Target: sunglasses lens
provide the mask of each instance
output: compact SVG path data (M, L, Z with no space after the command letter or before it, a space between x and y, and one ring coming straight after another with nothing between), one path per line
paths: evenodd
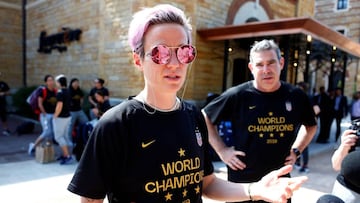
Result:
M196 48L190 45L183 45L177 49L177 57L180 63L185 64L191 63L194 59L196 54Z
M170 62L171 56L171 48L168 47L163 45L159 45L155 47L154 47L151 52L151 58L155 64L167 64ZM180 63L185 64L191 63L194 59L196 54L196 48L190 45L184 45L176 49L177 60L178 59Z
M167 64L170 60L171 54L170 50L171 51L168 47L161 45L159 45L153 48L151 53L151 57L154 63L159 64Z

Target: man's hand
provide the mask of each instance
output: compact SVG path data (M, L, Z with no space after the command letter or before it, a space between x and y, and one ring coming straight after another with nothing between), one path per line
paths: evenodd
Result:
M282 203L286 203L288 199L292 196L294 191L298 189L308 178L304 176L293 178L286 178L280 177L291 172L293 166L288 165L270 173L265 176L258 182L249 186L250 187L251 195L255 201L261 199L269 202Z
M340 144L339 148L343 148L344 151L349 151L351 147L355 145L357 141L358 137L354 134L356 134L356 131L354 130L345 130L341 137L341 146Z
M229 166L232 170L242 170L246 168L246 164L241 161L237 156L244 156L246 155L244 152L235 150L234 147L225 147L224 149L219 152L219 156L223 162Z
M336 171L340 171L341 169L341 165L343 160L348 154L350 150L356 143L358 139L359 138L355 135L356 131L354 130L352 130L348 129L350 130L345 130L341 136L341 143L339 147L334 153L331 159L333 168Z
M295 164L295 163L297 159L297 157L295 153L294 153L291 149L290 154L287 158L286 156L285 163L285 165L291 165Z

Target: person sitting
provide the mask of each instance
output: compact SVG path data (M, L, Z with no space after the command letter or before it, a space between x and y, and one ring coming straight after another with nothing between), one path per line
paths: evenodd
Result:
M95 97L97 101L96 107L92 109L92 110L97 119L101 119L100 118L107 110L111 108L111 106L108 99L106 99L106 96L103 91L99 90L95 92Z
M104 86L105 80L101 78L98 78L94 80L94 86L90 91L88 98L88 102L89 101L91 105L90 114L90 119L95 119L96 117L97 116L93 114L93 110L96 106L98 102L96 99L95 94L99 90L103 92L106 101L107 100L109 99L109 90L105 87Z

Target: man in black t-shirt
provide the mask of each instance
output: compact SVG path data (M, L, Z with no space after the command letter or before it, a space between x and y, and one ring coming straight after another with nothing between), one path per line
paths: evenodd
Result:
M89 101L91 105L90 116L91 119L95 119L97 117L93 114L93 110L92 109L96 107L98 102L95 96L95 93L98 91L102 91L104 95L106 101L107 100L109 99L109 93L108 89L104 87L104 83L105 83L104 79L100 78L98 78L94 80L94 86L90 91L88 98Z
M6 96L10 94L9 89L10 91L8 84L3 81L0 81L0 116L3 128L3 135L9 136L10 135L10 131L8 127L7 120L7 111L6 106L7 108ZM0 77L2 75L1 71L0 73Z
M250 59L249 68L253 74L254 80L245 83L229 89L206 106L203 110L209 133L209 141L222 160L228 165L228 179L233 182L250 182L257 181L268 172L285 165L293 165L303 149L309 144L316 130L316 122L314 113L309 100L305 93L299 89L287 83L280 81L280 74L284 64L284 59L281 57L279 47L271 40L264 40L254 44L250 52ZM233 142L235 147L227 147L217 133L216 125L220 122L225 120L232 122ZM304 130L297 135L301 125L305 126Z
M97 92L96 90L95 97L97 101L97 104L95 108L93 108L93 112L95 116L99 119L105 112L111 108L111 104L110 106L109 100L106 100L103 91L99 90Z
M79 80L76 78L72 78L69 85L69 93L71 98L70 107L70 112L71 116L70 125L68 132L68 136L70 141L73 141L73 131L76 123L79 127L87 122L88 122L88 118L86 114L84 112L82 108L82 106L84 98L84 94L81 88L80 87Z
M252 199L263 199L273 202L284 202L292 195L292 191L298 187L305 179L298 179L278 178L291 170L291 166L284 167L268 175L258 182L253 184L239 184L227 182L216 177L213 173L213 167L207 153L208 143L205 121L200 112L192 105L177 98L177 94L184 84L189 64L195 59L195 48L191 44L191 27L182 11L170 5L160 5L150 8L146 8L135 14L129 29L129 40L133 53L134 64L144 74L145 88L136 96L107 111L101 118L91 134L73 178L67 189L81 196L81 202L101 203L106 195L111 203L122 202L152 203L167 202L201 203L203 194L214 199L221 200L242 201Z
M32 156L35 151L35 148L44 140L51 140L51 142L54 138L52 121L56 106L57 100L56 96L57 90L55 87L54 78L50 75L46 75L44 78L45 86L40 93L38 97L38 105L41 112L39 118L40 116L40 121L42 128L42 132L39 136L35 141L34 143L29 143L28 153Z
M60 147L61 147L62 153L61 157L59 159L61 165L66 164L72 163L72 157L70 153L69 148L72 144L72 142L69 138L68 134L68 130L70 126L71 116L70 111L70 107L71 99L69 91L67 87L67 80L65 76L61 74L56 77L56 84L59 90L56 96L57 100L56 108L54 113L53 120L54 136Z

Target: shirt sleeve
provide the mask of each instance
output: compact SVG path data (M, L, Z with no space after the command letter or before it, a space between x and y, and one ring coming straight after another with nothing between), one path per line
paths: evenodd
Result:
M105 187L105 183L101 173L101 165L99 153L101 149L97 147L97 145L101 146L101 132L100 127L95 128L89 139L78 166L72 179L68 187L68 190L74 193L84 197L95 199L101 199L105 198L106 192Z
M126 143L126 141L121 140L125 131L120 123L117 122L112 115L107 118L101 119L94 129L83 152L82 157L71 181L68 187L68 190L81 196L94 199L104 199L106 195L112 192L113 188L123 187L121 185L122 175L124 172L125 155L126 149L121 143Z
M60 91L56 94L56 98L58 102L64 102L64 96L63 92Z
M300 112L302 113L302 124L306 126L313 126L317 124L315 115L314 110L312 106L310 98L301 90L297 90L299 91L299 98L301 102L297 105L302 106L302 108Z
M233 110L233 108L235 104L235 92L234 88L231 88L212 101L206 106L203 109L210 120L213 124L219 124L221 121L226 120L230 120Z
M93 97L95 93L96 89L95 91L95 88L92 88L89 93L89 96Z
M109 96L109 90L106 88L104 88L104 96Z

